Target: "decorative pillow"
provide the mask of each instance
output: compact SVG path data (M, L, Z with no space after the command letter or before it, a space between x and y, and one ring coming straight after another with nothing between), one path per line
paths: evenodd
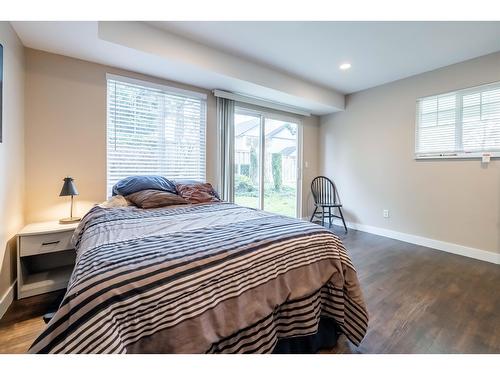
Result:
M99 207L103 208L107 208L126 207L130 205L130 204L123 196L119 195L116 195L98 205Z
M180 184L176 184L176 188L179 195L186 200L191 203L199 203L216 202L221 201L210 183Z
M136 192L143 190L151 189L155 190L164 191L176 194L175 184L169 180L162 176L152 175L144 175L142 176L131 176L123 179L117 182L113 187L112 191L112 195L120 195L127 196Z
M172 205L184 204L188 204L189 202L178 195L168 192L150 189L146 190L142 190L126 196L126 199L141 208L155 208L167 206Z
M176 180L172 180L177 188L178 185L192 185L203 184L207 183L205 181L189 179L174 179ZM220 200L220 197L217 191L212 187L212 189L211 194L215 196L216 198ZM179 194L178 190L177 193Z

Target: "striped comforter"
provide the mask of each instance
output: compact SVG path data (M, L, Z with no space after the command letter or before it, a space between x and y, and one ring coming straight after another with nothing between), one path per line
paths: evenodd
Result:
M322 316L333 318L350 341L358 345L366 332L368 317L354 268L340 240L330 232L315 224L226 203L216 203L144 210L133 207L107 209L94 207L83 220L73 236L77 251L76 265L60 308L29 350L33 353L272 353L278 339L314 334Z

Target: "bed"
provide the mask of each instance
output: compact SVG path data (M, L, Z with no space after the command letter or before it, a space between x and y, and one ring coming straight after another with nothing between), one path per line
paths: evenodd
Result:
M319 225L232 204L221 202L146 209L134 207L108 208L95 207L84 217L73 237L77 253L76 265L59 309L30 349L30 353L241 353L310 352L334 345L338 335L343 334L357 346L366 334L368 315L355 270L339 238Z

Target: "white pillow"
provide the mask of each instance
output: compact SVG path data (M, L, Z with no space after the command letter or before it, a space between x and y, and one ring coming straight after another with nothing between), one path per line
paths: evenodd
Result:
M123 196L119 195L115 195L107 200L107 201L100 203L102 204L97 205L102 208L113 208L126 207L130 205L131 205Z

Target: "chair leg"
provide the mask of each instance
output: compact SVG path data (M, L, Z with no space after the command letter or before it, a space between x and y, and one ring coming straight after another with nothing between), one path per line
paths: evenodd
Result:
M324 208L322 205L321 209L322 207L322 225L324 228L325 220L325 215Z
M329 207L329 214L328 212L329 216L329 230L332 226L332 218L331 207Z
M340 207L338 207L341 218L345 229L345 233L347 234L348 232L346 224L344 218L342 211Z
M313 218L314 218L317 211L317 207L315 207L315 208L312 215L310 219L310 222L313 222Z

